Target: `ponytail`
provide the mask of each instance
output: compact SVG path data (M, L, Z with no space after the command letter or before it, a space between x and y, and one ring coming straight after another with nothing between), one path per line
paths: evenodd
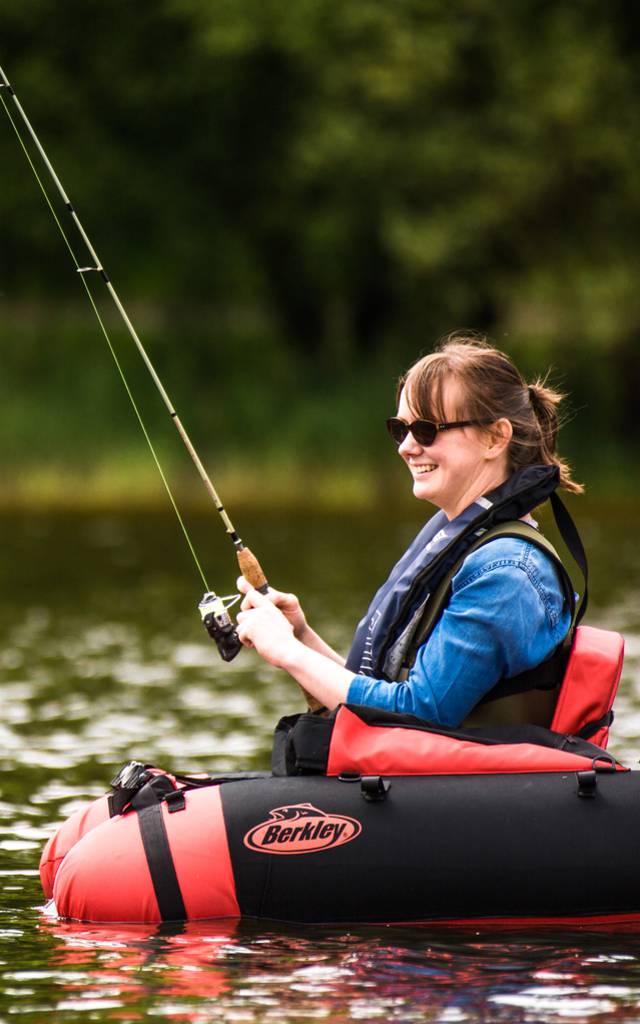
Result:
M556 452L557 437L560 425L556 409L564 399L565 395L547 386L547 379L538 377L534 383L529 385L527 389L531 406L539 427L540 447L541 455L540 462L557 465L560 473L560 487L574 493L580 493L584 492L584 487L572 479L570 468L565 460L559 457Z

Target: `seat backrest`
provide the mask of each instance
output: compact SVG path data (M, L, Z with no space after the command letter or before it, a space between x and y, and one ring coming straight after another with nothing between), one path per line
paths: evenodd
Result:
M624 650L624 639L619 633L594 627L581 625L576 628L571 650L550 728L555 731L580 736L604 748L608 740L609 727L613 718L612 707L621 675Z

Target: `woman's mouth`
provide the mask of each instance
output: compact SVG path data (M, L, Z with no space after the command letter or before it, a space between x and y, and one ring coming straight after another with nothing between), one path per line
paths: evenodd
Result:
M431 472L438 467L434 464L411 464L411 469L413 473L417 476L423 475Z

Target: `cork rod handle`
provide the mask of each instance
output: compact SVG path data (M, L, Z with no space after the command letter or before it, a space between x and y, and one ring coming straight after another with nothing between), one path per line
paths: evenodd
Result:
M244 547L236 553L240 569L243 576L252 587L262 593L267 593L268 589L268 583L266 577L258 560L248 547ZM323 705L304 688L305 687L299 686L306 700L308 707L311 712L317 711L322 709Z
M242 575L253 588L263 593L268 590L268 585L266 577L258 561L249 548L244 547L236 553L240 569Z

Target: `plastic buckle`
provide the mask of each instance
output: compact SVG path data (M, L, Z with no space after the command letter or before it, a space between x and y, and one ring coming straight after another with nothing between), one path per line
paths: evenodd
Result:
M147 771L151 766L135 760L131 760L121 767L111 782L111 787L115 790L122 789L131 790L137 788L146 782L149 777Z
M597 781L597 775L595 769L576 772L577 786L577 797L593 799L596 795Z
M366 801L371 802L379 802L385 800L391 784L382 779L380 776L363 776L360 781L361 790L361 794Z

